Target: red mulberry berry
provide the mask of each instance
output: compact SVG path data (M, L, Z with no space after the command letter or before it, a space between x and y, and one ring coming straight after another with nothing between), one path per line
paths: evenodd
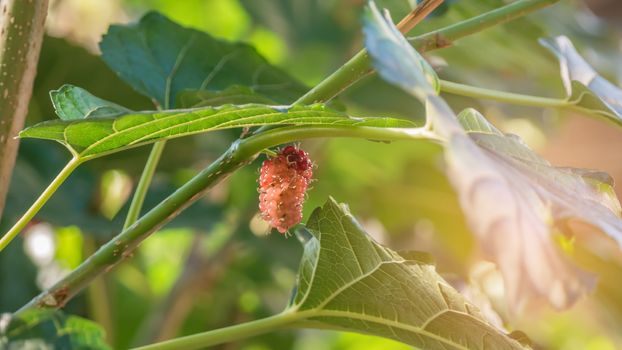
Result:
M293 146L287 146L279 152L276 156L264 161L260 170L259 187L259 206L262 218L281 233L285 233L290 228L299 223L302 218L302 211L305 193L312 176L312 164L306 152Z

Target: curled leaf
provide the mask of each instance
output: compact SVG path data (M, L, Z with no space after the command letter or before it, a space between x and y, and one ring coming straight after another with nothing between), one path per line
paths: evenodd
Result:
M579 55L572 43L566 36L560 36L553 38L540 39L540 43L554 53L560 62L560 68L562 80L568 97L568 101L573 104L575 108L603 117L618 124L622 124L622 90L598 74L583 57Z
M61 120L73 120L94 117L111 117L131 112L129 109L108 101L102 99L93 95L82 88L67 84L56 90L50 91L50 96L56 113Z
M439 90L438 78L432 67L426 61L411 45L397 29L388 13L382 15L374 3L370 2L370 6L365 9L364 22L365 45L374 62L375 67L383 78L420 98L424 98L430 94L436 94Z

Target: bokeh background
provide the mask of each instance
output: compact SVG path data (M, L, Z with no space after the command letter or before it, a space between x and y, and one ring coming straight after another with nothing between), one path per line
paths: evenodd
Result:
M66 311L98 321L106 330L109 343L119 349L257 319L283 310L294 283L301 247L297 240L272 233L257 217L257 177L260 160L238 172L170 224L144 242L132 259L97 281L67 305ZM307 215L330 195L347 204L374 238L396 249L428 250L435 256L439 272L488 309L496 308L509 330L522 329L540 349L612 350L622 348L622 258L616 247L602 246L597 255L576 247L572 254L578 264L600 275L597 291L564 313L544 309L514 316L504 313L502 282L492 266L481 261L455 196L443 173L441 148L428 142L387 144L358 140L313 140L302 144L317 165L316 177L304 208ZM252 43L267 59L309 86L318 83L361 48L360 14L366 1L360 0L52 0L27 125L55 117L48 93L66 83L81 86L98 96L133 109L153 109L152 103L124 84L98 57L98 42L111 23L130 23L149 10L159 11L178 22L228 40ZM495 89L551 97L565 96L555 58L536 42L539 37L564 34L570 37L583 55L604 76L619 85L622 74L622 3L615 0L564 0L550 9L464 39L453 47L426 55L444 79ZM0 312L12 312L69 271L119 231L134 186L150 149L143 147L86 163L65 183L21 238L0 255ZM468 106L477 108L504 131L519 134L535 150L556 165L584 167L607 171L620 183L622 176L622 131L609 124L567 111L520 107L447 95L447 99L457 111ZM169 141L145 207L153 206L225 150L240 132L226 131ZM26 209L70 157L61 146L33 140L22 141L2 227L3 232ZM380 349L393 350L410 348L392 341L357 334L322 331L283 331L217 347L221 349L261 350L266 349ZM339 100L353 115L394 116L423 121L423 106L400 91L371 76L347 91ZM502 0L451 0L410 34L415 35L470 17L505 4ZM377 3L390 9L396 20L408 12L415 0L384 0Z

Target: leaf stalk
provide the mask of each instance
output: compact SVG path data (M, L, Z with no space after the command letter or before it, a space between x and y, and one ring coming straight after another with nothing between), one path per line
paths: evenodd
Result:
M33 204L24 214L0 240L0 252L23 230L36 214L60 186L81 163L81 161L75 157L71 159L36 200Z
M207 347L238 340L290 327L303 316L293 312L286 311L273 316L241 324L209 331L188 336L177 338L162 342L136 348L133 350L185 350L202 349Z
M139 180L127 214L123 229L125 230L135 222L136 222L140 215L140 213L150 185L160 159L166 145L166 140L157 142L153 145L142 173Z
M488 99L511 104L549 108L559 108L570 107L573 105L566 99L548 98L500 91L472 86L444 80L439 80L442 93L443 92L474 98Z

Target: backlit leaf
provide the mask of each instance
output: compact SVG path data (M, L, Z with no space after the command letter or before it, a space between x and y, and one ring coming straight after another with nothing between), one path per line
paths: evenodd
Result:
M622 245L622 221L620 217L620 206L606 177L596 172L554 167L531 151L517 136L503 134L473 109L465 111L459 119L443 99L420 86L426 79L427 71L421 67L412 47L402 46L391 47L395 52L389 54L376 49L377 38L368 35L367 45L381 76L427 104L427 117L435 132L444 140L448 176L457 193L470 226L485 252L499 267L503 274L509 305L517 311L527 304L543 300L558 308L567 308L594 285L594 278L571 264L558 247L554 236L559 233L573 234L563 222L577 220L607 234ZM594 73L572 55L573 66L582 68L569 77L588 83ZM395 64L395 57L411 57L410 74L418 77L398 81L395 77L408 76L400 71L407 63Z
M594 278L575 267L561 251L554 239L555 234L572 235L572 231L562 223L576 219L606 233L622 244L622 222L619 217L621 207L612 192L611 184L602 181L606 177L590 171L554 167L532 151L516 135L504 135L474 110L465 110L459 117L469 136L456 134L451 137L446 150L449 177L458 194L470 225L485 253L497 263L503 273L510 304L517 310L540 299L545 300L558 309L567 308L594 285Z

